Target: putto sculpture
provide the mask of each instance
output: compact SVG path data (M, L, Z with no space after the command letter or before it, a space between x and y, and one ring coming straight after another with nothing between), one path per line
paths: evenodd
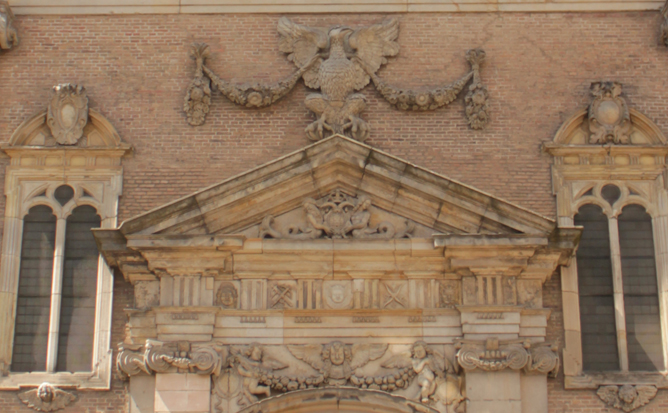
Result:
M468 121L472 129L483 129L488 121L487 90L482 84L479 72L485 57L484 51L478 49L469 51L466 56L472 67L470 72L450 85L423 91L406 90L391 86L378 77L377 72L387 59L398 54L400 45L396 42L399 31L399 21L395 18L367 27L355 29L344 26L336 26L329 29L305 27L284 17L278 21L279 47L299 69L288 78L273 85L253 85L235 86L219 78L204 63L209 54L208 45L194 44L191 53L197 64L196 74L186 93L184 107L189 123L194 126L203 124L209 109L211 92L210 81L227 98L238 105L254 108L269 106L287 94L302 77L307 87L321 92L307 95L304 103L317 119L305 129L310 140L319 140L332 134L348 135L360 141L367 140L371 127L359 116L366 107L366 96L358 92L371 81L383 97L396 108L402 110L432 110L450 104L472 79L465 101Z
M0 49L8 50L19 45L19 41L17 31L12 26L15 17L7 1L5 0L0 0Z
M49 383L45 382L35 389L18 394L19 399L30 408L40 412L50 412L59 410L64 408L71 403L76 400L76 396L72 394L57 388Z

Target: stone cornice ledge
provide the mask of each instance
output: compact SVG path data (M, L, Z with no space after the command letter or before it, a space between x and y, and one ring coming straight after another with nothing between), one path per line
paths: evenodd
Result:
M216 13L350 13L371 12L400 13L443 12L447 13L464 12L567 12L636 11L661 10L664 1L622 0L611 1L589 0L423 0L313 0L306 2L302 0L121 0L63 0L56 3L50 0L9 0L10 5L16 15L107 14L193 14Z

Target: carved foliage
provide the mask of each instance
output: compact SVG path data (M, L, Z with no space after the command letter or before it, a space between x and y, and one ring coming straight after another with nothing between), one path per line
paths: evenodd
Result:
M196 43L191 46L191 57L196 60L197 67L195 77L188 87L184 101L184 111L186 112L188 123L193 126L198 126L203 124L210 108L211 100L211 93L210 82L208 78L204 77L203 72L203 68L204 60L210 55L209 47L205 44Z
M75 145L83 135L83 130L88 121L88 99L85 88L82 86L67 84L54 86L51 101L48 108L47 123L56 142L62 145Z
M622 386L602 386L598 389L597 394L601 400L610 406L625 412L630 412L647 404L656 396L657 390L656 386L640 385L635 386L631 385L624 385Z
M48 383L42 383L38 388L21 393L18 394L19 399L30 408L40 412L50 412L62 409L76 400L76 396L68 392L59 389Z
M364 196L355 198L337 190L323 200L317 201L308 197L303 203L303 209L306 216L306 223L301 225L292 225L285 232L275 228L273 216L268 216L262 221L259 237L303 239L330 238L376 238L387 239L408 237L413 231L415 227L412 222L406 221L404 229L397 230L392 223L384 222L371 226L370 222L372 215L370 210L371 200Z
M18 46L19 42L17 31L12 26L15 17L7 1L5 0L0 0L0 50L3 49L7 50L12 48Z
M595 97L588 110L589 128L591 133L589 142L593 144L602 144L610 142L617 144L626 144L630 143L630 139L631 123L629 110L624 99L620 97L622 90L622 85L615 82L598 82L591 85L591 93Z
M666 1L666 3L663 8L661 12L664 18L664 20L661 26L661 40L663 44L663 45L668 46L668 1Z
M484 51L480 49L476 49L468 51L466 56L472 67L473 73L473 81L469 87L469 91L465 97L466 109L466 113L469 125L473 129L479 130L484 128L488 122L489 118L488 109L488 103L489 95L486 86L483 85L480 78L480 66L484 60L486 55Z

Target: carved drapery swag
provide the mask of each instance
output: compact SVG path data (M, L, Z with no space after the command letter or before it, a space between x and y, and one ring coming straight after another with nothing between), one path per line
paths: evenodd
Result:
M273 216L266 216L260 226L259 237L303 239L332 238L375 238L388 239L409 237L416 227L413 222L407 220L402 228L398 229L390 222L382 222L373 226L369 225L373 214L369 210L372 204L370 199L365 196L353 197L336 190L319 202L309 197L303 201L303 208L306 218L305 223L291 225L285 231L276 228Z
M397 19L390 19L372 26L354 30L344 26L337 26L328 30L301 26L284 17L279 20L278 27L280 38L279 47L298 68L296 72L280 82L269 85L233 85L219 78L204 63L209 54L208 45L194 44L191 53L197 64L195 77L186 93L184 107L189 123L194 126L203 125L210 106L210 91L209 79L221 93L235 104L252 108L259 108L268 106L285 96L302 77L306 86L321 92L309 94L305 101L307 108L314 113L317 120L305 129L310 140L318 140L333 134L347 135L362 142L368 138L370 129L368 124L359 116L366 107L365 95L355 92L362 89L371 81L383 97L396 108L402 110L433 110L452 103L470 81L469 91L465 99L468 124L474 129L483 129L488 121L488 93L480 78L480 66L486 54L481 49L471 50L466 54L473 70L452 84L423 91L406 90L389 85L378 77L377 72L387 59L398 54L399 46L397 42L399 24Z
M0 50L8 50L19 45L18 33L12 25L15 18L13 13L7 1L5 0L0 0Z
M19 399L30 408L40 412L50 412L59 410L64 408L76 400L76 396L73 394L59 389L49 383L43 383L37 388L18 394Z
M626 385L618 386L613 385L609 386L602 386L598 389L597 394L601 400L611 407L621 410L625 412L630 412L639 408L649 403L657 395L657 387L649 385Z
M455 345L458 349L456 356L457 361L464 370L473 370L478 369L486 371L498 371L507 369L518 370L523 370L528 373L536 373L549 374L556 378L559 366L559 358L555 347L544 343L534 344L524 341L500 341L496 339L488 339L483 342L479 341L461 340Z

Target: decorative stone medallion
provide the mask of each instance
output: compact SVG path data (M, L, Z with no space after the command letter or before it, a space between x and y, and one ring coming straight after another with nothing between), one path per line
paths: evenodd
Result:
M630 114L628 108L624 99L620 97L622 90L622 85L615 82L599 82L591 84L591 92L595 99L594 99L589 108L589 128L591 133L589 142L593 144L602 144L607 143L622 144L626 144L630 143L630 136L631 127Z
M61 145L75 145L83 135L83 130L87 123L88 119L88 98L84 86L65 84L54 86L53 91L52 99L48 108L47 123L56 142Z
M325 281L323 284L323 293L324 302L327 308L336 309L347 309L352 307L353 298L352 291L352 281Z
M238 306L238 291L236 286L231 282L223 282L219 287L216 293L216 303L224 308L229 309L236 309Z

